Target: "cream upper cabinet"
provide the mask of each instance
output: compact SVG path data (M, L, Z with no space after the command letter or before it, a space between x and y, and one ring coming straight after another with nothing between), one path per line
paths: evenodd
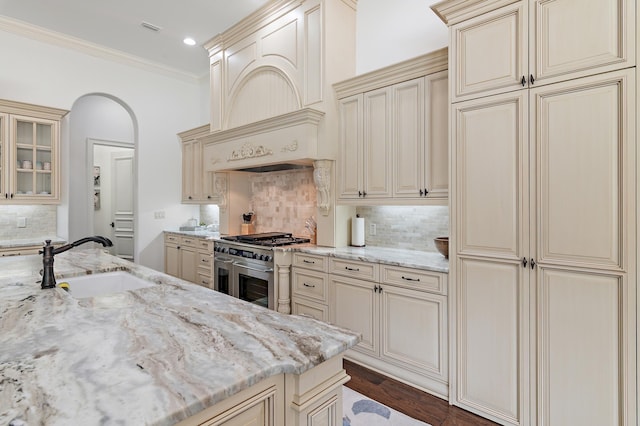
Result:
M338 184L340 198L356 199L360 198L362 193L364 173L363 136L363 129L361 125L363 121L363 94L358 94L339 100L339 107L340 126L339 133L340 142L339 149L339 163Z
M9 143L8 120L7 114L0 114L0 202L8 198L10 194L9 183Z
M353 78L335 85L339 100L340 146L338 161L338 202L345 204L353 203L364 204L444 204L448 197L448 76L445 65L448 52L444 49L414 59Z
M219 195L215 192L215 188L214 184L215 174L204 170L203 163L203 147L202 138L209 133L209 125L205 125L178 134L181 140L182 148L182 203L207 204L215 204L219 202Z
M0 188L2 192L0 203L15 204L57 204L60 199L59 150L60 120L68 111L10 101L0 100Z
M461 14L446 10L447 1L435 5L434 9L450 23L452 68L451 89L452 100L456 101L551 83L627 67L635 63L635 2L631 0L595 0L591 1L571 0L521 0L493 10L479 2L476 11L472 5ZM464 20L470 13L477 13L475 17ZM484 2L499 5L507 2Z

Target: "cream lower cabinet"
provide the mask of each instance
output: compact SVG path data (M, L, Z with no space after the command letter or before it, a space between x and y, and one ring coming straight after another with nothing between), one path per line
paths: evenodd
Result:
M327 322L329 321L329 309L328 305L329 301L328 280L328 257L305 253L293 253L291 278L292 286L291 292L292 296L292 314L305 315Z
M342 426L342 385L350 379L343 368L343 357L338 355L300 374L282 374L268 378L180 422L177 426L302 426Z
M165 233L165 273L191 282L198 283L199 278L198 273L198 267L200 256L198 249L198 242L196 238L182 236L175 234Z
M362 336L361 342L346 354L347 358L376 369L439 396L446 398L448 394L447 317L446 275L383 265L332 259L330 282L330 318L332 323L360 332ZM352 278L360 273L371 275L373 279ZM371 274L367 269L372 267Z
M633 425L636 421L636 338L635 329L636 301L635 237L636 150L634 138L635 114L633 95L635 91L634 70L623 70L546 86L458 103L452 106L452 132L454 144L455 201L452 210L453 237L450 247L454 331L452 389L451 402L503 424L524 425Z

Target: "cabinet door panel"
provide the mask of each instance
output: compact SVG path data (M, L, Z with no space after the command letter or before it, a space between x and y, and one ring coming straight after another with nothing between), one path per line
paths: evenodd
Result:
M332 276L330 280L331 306L330 317L333 324L361 333L362 339L354 349L374 356L378 355L379 336L378 315L379 305L377 295L374 291L374 283L346 278Z
M425 77L425 97L426 101L425 122L425 184L428 191L427 198L448 198L449 192L449 134L448 130L449 126L448 114L449 110L448 77L448 70Z
M362 178L363 174L362 166L363 162L362 144L363 144L362 124L363 106L362 95L355 95L350 97L340 100L339 106L340 120L340 143L339 150L340 154L339 159L338 187L341 198L353 198L357 199L359 196L358 192L362 190L363 186Z
M447 379L447 362L442 351L443 347L447 344L446 333L446 297L385 285L381 293L381 321L382 333L381 356L392 362L423 373L426 371L439 377L443 380Z
M457 184L457 249L459 253L508 257L514 259L521 258L525 247L521 237L528 233L528 168L526 104L526 93L522 91L511 94L501 95L453 105L452 118L456 154Z
M471 19L451 27L451 47L452 69L456 71L452 76L452 101L463 100L481 92L483 96L489 94L522 89L521 79L527 72L527 34L526 3L520 1L513 4Z
M392 138L391 105L391 89L386 88L364 93L364 141L363 145L364 159L364 189L367 198L386 197L391 197L391 144Z
M623 335L623 281L621 276L592 274L581 272L542 269L539 294L539 361L539 425L621 425L621 415L625 381L630 379L624 368L624 347L620 339Z
M189 247L181 246L180 250L179 248L181 263L181 274L180 278L192 282L198 282L197 270L197 266L198 254L196 250Z
M535 108L535 135L531 138L536 141L538 152L538 234L538 262L621 269L624 263L623 242L625 238L624 216L629 190L632 184L625 162L633 151L629 152L628 136L631 103L624 100L632 94L629 87L633 76L628 72L616 72L591 78L548 86L532 92L532 109Z
M393 121L394 125L393 180L393 197L405 196L418 197L420 189L423 189L423 181L424 131L424 79L420 78L401 83L393 86Z
M632 63L635 42L634 23L634 2L627 0L535 0L531 2L532 18L530 34L531 46L530 68L536 80L534 86L543 82L552 82L561 79L566 80L574 76L622 68ZM602 68L597 72L592 68Z
M165 244L165 259L164 272L169 275L179 278L180 256L179 250L176 245Z
M525 397L523 384L527 369L525 364L527 345L524 323L527 315L528 298L525 289L525 275L529 272L516 263L476 260L459 257L458 261L457 340L458 400L464 404L512 423L522 422Z

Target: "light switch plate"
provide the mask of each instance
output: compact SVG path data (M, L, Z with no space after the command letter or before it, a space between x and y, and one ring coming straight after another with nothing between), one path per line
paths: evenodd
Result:
M26 217L18 217L17 222L17 227L20 228L26 228Z

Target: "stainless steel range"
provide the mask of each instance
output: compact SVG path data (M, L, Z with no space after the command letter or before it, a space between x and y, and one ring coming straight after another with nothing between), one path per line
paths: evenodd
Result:
M289 233L270 232L266 233L221 237L223 241L216 241L214 245L214 289L237 298L271 309L275 309L274 255L273 247L310 242L310 239L294 237Z

